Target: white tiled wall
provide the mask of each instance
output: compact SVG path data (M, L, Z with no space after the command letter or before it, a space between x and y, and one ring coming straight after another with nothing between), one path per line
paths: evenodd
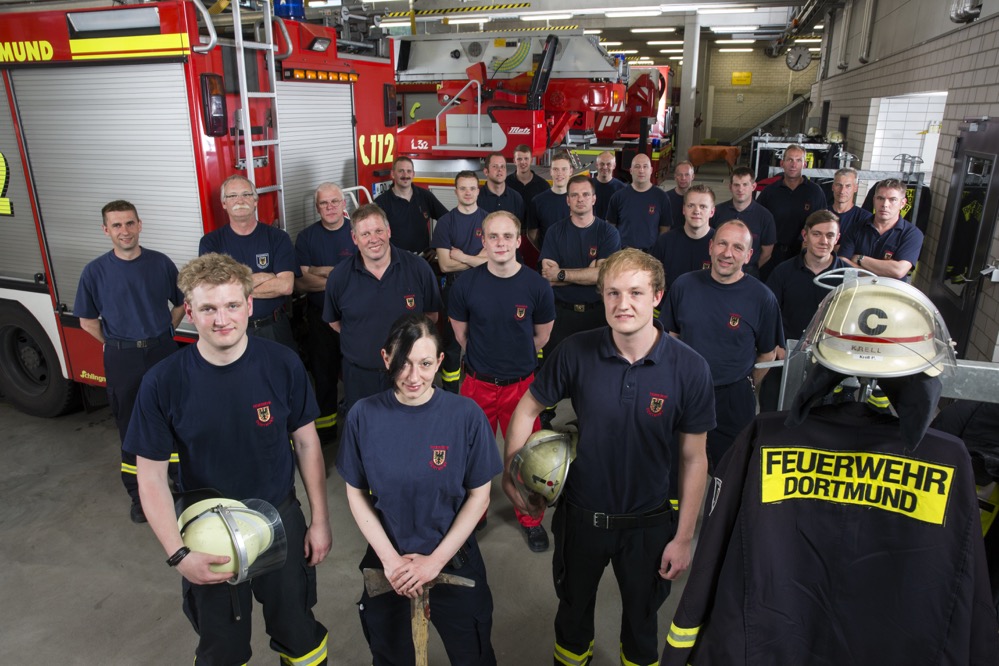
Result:
M900 168L900 161L893 158L901 154L915 155L924 160L916 169L928 173L932 172L938 138L946 104L946 94L905 96L872 100L872 109L877 109L877 117L872 142L864 151L864 155L869 155L868 168L874 170L892 170Z

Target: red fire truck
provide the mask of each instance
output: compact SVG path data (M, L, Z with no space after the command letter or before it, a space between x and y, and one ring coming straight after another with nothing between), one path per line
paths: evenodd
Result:
M102 387L105 381L99 344L81 329L72 309L84 265L110 248L100 229L100 209L106 202L124 197L135 204L143 221L142 245L167 253L179 267L196 255L200 236L226 223L218 195L222 180L236 172L248 176L260 190L259 220L285 228L292 237L314 220L313 190L322 181L372 188L378 171L387 170L395 151L396 107L392 68L387 59L345 57L337 52L336 32L332 27L273 18L268 7L252 14L234 3L229 11L213 15L198 1L172 0L95 9L5 13L0 21L0 335L0 390L15 407L32 414L51 417L77 404L80 384ZM195 335L182 327L180 337Z

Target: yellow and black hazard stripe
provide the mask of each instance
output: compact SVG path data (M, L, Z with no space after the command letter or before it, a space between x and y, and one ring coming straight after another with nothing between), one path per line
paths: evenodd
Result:
M579 25L561 25L559 26L537 27L520 28L512 30L504 30L503 32L515 33L520 32L537 32L544 31L548 32L557 31L575 30L579 28Z
M429 10L415 10L414 14L417 16L427 16L468 13L475 13L491 11L499 11L530 8L532 3L526 2L524 3L513 3L489 5L470 7L464 7L444 8ZM411 12L405 11L396 11L394 12L387 12L383 15L385 19L394 18L404 18L409 16Z

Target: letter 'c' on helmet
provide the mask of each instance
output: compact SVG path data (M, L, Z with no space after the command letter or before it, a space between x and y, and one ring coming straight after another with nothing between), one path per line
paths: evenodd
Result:
M541 430L532 434L523 447L514 457L510 465L510 471L514 484L526 500L532 495L540 495L550 507L554 504L563 490L571 462L575 457L576 434L559 432L551 430Z
M956 361L949 333L938 310L924 294L907 283L884 277L863 277L855 280L845 281L824 299L803 338L801 348L810 352L816 361L834 371L859 377L886 378L905 376L922 372L930 376L937 376L947 368L956 367Z

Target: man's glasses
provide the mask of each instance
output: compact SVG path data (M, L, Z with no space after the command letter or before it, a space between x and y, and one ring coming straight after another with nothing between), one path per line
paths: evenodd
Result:
M322 200L318 202L318 206L322 208L334 208L339 206L344 203L344 200L339 198L335 199L327 200Z
M255 199L255 194L251 192L242 192L244 193L232 194L227 194L223 196L224 200L228 201L232 201L240 199Z

